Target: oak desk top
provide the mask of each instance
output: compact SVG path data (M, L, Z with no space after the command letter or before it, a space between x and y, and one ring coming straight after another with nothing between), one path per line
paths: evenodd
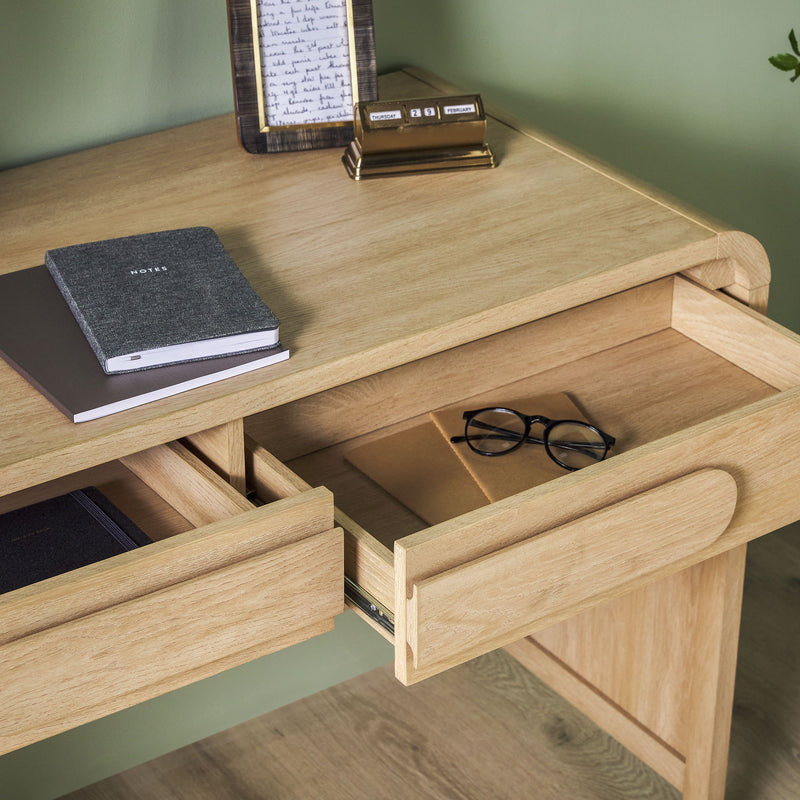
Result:
M224 116L7 171L0 176L0 271L11 271L41 264L47 249L88 241L200 224L214 228L247 277L282 320L282 338L293 354L289 361L92 422L73 424L6 364L0 362L0 495L232 420L702 263L724 264L736 258L731 274L751 292L769 281L764 253L752 239L685 210L532 131L490 118L487 137L500 163L494 170L354 182L347 177L338 150L252 156L238 145L232 115ZM382 78L382 98L449 94L453 88L421 72L405 71Z

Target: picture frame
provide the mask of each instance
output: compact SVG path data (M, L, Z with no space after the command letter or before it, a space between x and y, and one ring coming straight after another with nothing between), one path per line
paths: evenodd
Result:
M228 16L235 104L239 142L250 153L267 153L345 146L353 139L353 107L356 102L377 99L377 78L372 0L228 0Z

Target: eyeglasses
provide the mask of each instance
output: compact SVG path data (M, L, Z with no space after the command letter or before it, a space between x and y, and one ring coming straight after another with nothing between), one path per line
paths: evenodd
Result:
M493 407L464 412L465 435L450 438L453 443L466 442L473 451L482 456L500 456L513 452L524 444L543 444L549 457L564 469L573 471L603 460L615 442L615 438L586 422L570 420L552 420L540 415L526 415L512 409L501 407ZM542 424L544 429L540 439L531 435L531 425Z

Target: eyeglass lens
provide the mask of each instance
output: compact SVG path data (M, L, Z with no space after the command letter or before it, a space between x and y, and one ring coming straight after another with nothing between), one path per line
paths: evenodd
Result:
M607 452L607 446L599 432L594 428L585 424L570 422L556 423L549 429L546 441L546 446L551 457L563 466L569 469L579 469L604 459Z
M520 416L509 411L491 409L480 413L467 421L465 433L470 446L479 452L493 454L498 454L506 452L518 446L522 442L526 429L525 420Z

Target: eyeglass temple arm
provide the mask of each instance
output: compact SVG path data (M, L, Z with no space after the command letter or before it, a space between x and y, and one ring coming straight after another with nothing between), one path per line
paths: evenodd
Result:
M583 451L604 450L614 442L608 444L596 442L572 442L560 440L554 442L550 442L551 447L556 445L559 449L578 451ZM519 442L519 436L509 435L491 434L480 438L497 440ZM468 436L453 436L448 440L452 443L462 443L468 440ZM523 442L533 444L544 444L543 440L532 437L527 437Z
M606 441L602 444L597 442L575 442L560 440L550 442L551 446L554 444L564 449L580 450L600 450L614 445L615 439L599 431ZM506 428L490 425L479 420L473 420L470 424L482 429L497 433L482 438L488 438L507 441L520 441L520 435ZM524 437L524 443L539 444L544 444L544 440L532 436ZM458 443L466 441L470 437L464 436L457 436L450 439L450 443ZM534 421L538 418L530 418Z
M488 434L480 437L484 439L493 439L497 440L518 442L521 437L517 434L507 433L505 434ZM524 439L525 443L537 444L544 445L544 440L529 436ZM463 436L452 436L449 441L455 443L467 441L471 437Z
M482 438L493 438L508 441L519 441L521 437L519 433L506 428L492 425L483 422L479 420L473 420L469 423L484 430L495 432L497 435ZM544 444L544 440L531 436L527 436L524 440L526 443L539 444ZM464 436L461 437L452 437L450 442L462 441L466 441L468 437Z

